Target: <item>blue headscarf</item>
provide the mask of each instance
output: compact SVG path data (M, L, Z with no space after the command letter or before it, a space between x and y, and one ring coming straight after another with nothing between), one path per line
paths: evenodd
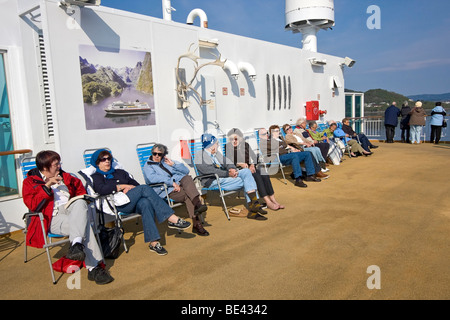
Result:
M107 177L105 178L107 179L112 179L114 178L113 174L115 170L112 165L113 159L113 157L110 151L105 149L100 149L96 151L95 151L92 156L90 160L90 164L96 168L96 172L97 172ZM111 166L110 170L105 172L105 171L100 170L96 162L98 160L99 154L103 151L107 151L110 155L112 159L111 162Z

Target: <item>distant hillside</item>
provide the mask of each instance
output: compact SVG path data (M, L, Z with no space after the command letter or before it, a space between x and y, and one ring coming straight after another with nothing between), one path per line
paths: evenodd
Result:
M365 110L365 115L378 115L382 114L387 107L390 106L393 101L397 102L397 107L401 108L402 104L407 100L410 107L414 106L415 101L419 100L423 102L423 107L426 111L429 115L429 111L426 110L430 110L434 108L435 104L434 102L421 99L415 99L411 97L407 97L403 95L393 92L382 89L372 89L364 92Z
M385 90L381 89L373 89L365 92L364 97L365 102L368 104L389 104L389 105L394 101L396 101L398 106L404 103L404 101L409 101L409 98L403 95Z
M450 93L446 93L444 94L429 94L415 95L409 96L409 98L414 100L429 101L436 102L440 101L441 102L446 101L450 101Z

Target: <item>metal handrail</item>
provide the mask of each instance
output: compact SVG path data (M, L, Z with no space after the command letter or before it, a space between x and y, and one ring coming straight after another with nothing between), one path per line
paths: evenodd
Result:
M29 149L22 149L20 150L16 150L4 151L0 151L0 156L10 155L17 154L25 154L30 153L33 151Z

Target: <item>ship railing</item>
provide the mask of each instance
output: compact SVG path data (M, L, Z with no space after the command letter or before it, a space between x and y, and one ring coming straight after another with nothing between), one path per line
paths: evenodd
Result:
M369 139L380 140L386 140L384 121L384 117L380 116L367 116L369 117L350 118L350 123L356 132L363 132ZM426 116L426 124L422 130L421 140L425 141L429 140L430 135L431 131L431 116ZM441 131L441 142L450 142L450 133L448 127L444 128L444 126ZM401 141L400 118L399 119L399 125L396 127L394 140ZM446 116L445 118L448 124L450 124L450 116Z

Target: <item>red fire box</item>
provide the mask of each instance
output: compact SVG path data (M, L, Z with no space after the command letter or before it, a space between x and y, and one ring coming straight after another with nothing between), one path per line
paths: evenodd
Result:
M319 120L319 101L310 101L306 102L306 118L308 121Z

